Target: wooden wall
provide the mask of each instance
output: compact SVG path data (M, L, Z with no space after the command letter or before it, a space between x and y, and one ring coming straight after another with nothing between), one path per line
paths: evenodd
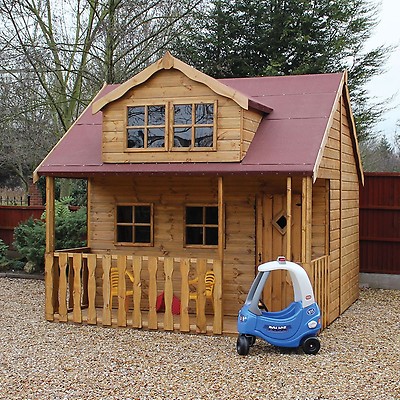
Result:
M107 105L103 110L103 161L108 163L141 162L197 162L201 161L212 162L226 162L239 161L244 157L257 128L262 116L260 112L244 110L232 100L214 93L210 88L203 84L192 80L179 71L172 69L159 71L144 83L132 89L120 99ZM192 151L181 151L177 150L165 151L158 149L125 149L126 110L127 106L150 104L156 105L177 102L183 103L202 102L213 102L217 101L217 138L215 150L209 149L201 150L197 148Z
M331 302L329 323L334 320L358 298L359 244L359 176L356 165L354 141L346 98L342 96L338 102L318 173L319 178L329 179L330 225L329 245L330 249L330 296Z
M196 249L184 247L184 208L186 204L217 204L218 179L203 177L135 177L105 177L90 180L89 225L89 245L93 252L128 253L132 254L183 257L199 257L218 258L218 249ZM261 185L256 179L244 179L239 182L232 178L225 178L224 184L225 228L224 275L223 298L225 315L236 315L243 303L254 277L255 269L255 194ZM115 246L114 242L115 230L115 205L119 202L150 202L154 204L154 247Z
M317 179L312 188L312 234L312 259L314 259L329 254L329 180L321 179Z

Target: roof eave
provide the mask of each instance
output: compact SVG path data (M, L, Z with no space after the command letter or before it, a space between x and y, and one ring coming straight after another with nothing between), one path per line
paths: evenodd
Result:
M177 69L194 81L202 83L207 86L217 94L231 99L244 109L249 109L249 98L236 90L203 73L174 57L168 52L166 53L162 58L151 65L97 101L93 103L92 110L93 114L94 114L103 109L108 104L120 98L124 95L131 89L143 83L160 70Z

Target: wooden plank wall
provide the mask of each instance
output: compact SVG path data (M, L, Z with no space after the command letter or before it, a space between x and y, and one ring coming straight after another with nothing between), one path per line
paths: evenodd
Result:
M216 178L200 177L127 177L93 178L90 183L91 195L89 218L90 224L89 242L92 252L99 253L109 252L113 254L124 253L151 256L200 257L218 259L218 249L196 249L184 247L184 208L186 204L218 204L218 184ZM232 178L224 178L225 228L224 275L223 298L225 315L236 315L244 301L254 277L255 265L255 194L259 189L261 183L254 179L244 178L239 182ZM154 203L154 247L145 247L116 246L114 242L115 228L115 204L119 202L123 203L148 202Z
M349 111L343 96L338 102L333 121L318 173L318 178L330 179L330 244L330 296L331 302L329 323L334 320L358 298L359 246L359 180L354 153L353 141L349 117Z
M146 82L131 90L119 100L106 106L103 112L103 161L111 163L122 162L197 162L201 161L214 162L226 162L239 161L244 156L258 126L261 116L259 112L245 111L242 121L242 109L233 100L217 95L204 84L191 80L178 70L164 70L158 72ZM213 102L217 101L218 118L217 123L217 135L216 152L209 149L202 151L166 151L158 149L152 150L125 150L126 107L130 105L157 104L166 104L166 102L190 103L195 102Z
M317 179L313 186L312 201L313 210L312 211L312 260L323 256L329 254L329 245L328 241L329 235L329 181L324 179Z

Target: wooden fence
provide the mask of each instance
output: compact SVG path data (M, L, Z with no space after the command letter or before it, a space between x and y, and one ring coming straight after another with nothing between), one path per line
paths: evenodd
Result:
M360 187L360 272L371 273L400 274L400 173L365 173L365 185Z
M321 320L322 328L325 328L328 324L329 317L330 295L330 284L329 271L330 267L329 262L329 256L323 256L311 261L311 275L310 279L314 290L314 294L316 301L320 308L321 314Z
M13 233L16 226L21 222L25 221L31 217L35 219L39 219L44 211L44 206L32 206L28 207L22 206L0 206L0 237L4 242L6 244L10 246L13 241Z
M47 254L45 261L46 319L51 321L57 319L62 322L72 321L76 323L101 324L105 326L115 325L125 327L156 329L168 331L177 330L185 332L222 334L222 266L219 260L119 255L101 255L77 252L57 252L53 254ZM215 272L215 283L212 302L212 316L206 315L205 273L211 269ZM189 314L189 273L198 278L197 303L194 316ZM118 269L118 301L114 309L110 299L111 284L110 272L113 265ZM127 306L126 297L127 283L125 277L127 268L134 277L132 307ZM179 296L180 307L178 315L173 314L173 302L177 292ZM157 312L157 303L160 293L163 293L164 307L161 314ZM164 278L160 280L160 271ZM162 321L159 315L163 315Z

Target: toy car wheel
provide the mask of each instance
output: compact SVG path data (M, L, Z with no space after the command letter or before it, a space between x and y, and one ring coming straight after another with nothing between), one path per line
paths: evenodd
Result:
M320 342L318 338L314 337L307 337L302 344L303 351L307 354L313 354L313 355L317 354L320 349Z
M249 353L250 345L249 341L246 337L245 335L239 335L237 341L237 351L239 355L246 355Z

